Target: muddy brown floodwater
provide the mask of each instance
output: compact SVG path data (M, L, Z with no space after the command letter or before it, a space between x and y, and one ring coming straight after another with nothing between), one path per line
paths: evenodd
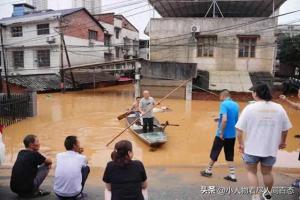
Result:
M122 131L126 126L124 121L118 121L116 117L132 104L133 99L133 86L116 86L94 90L88 90L63 94L59 93L51 94L38 94L38 116L33 118L29 118L19 123L13 125L6 128L4 134L4 139L7 149L7 155L6 164L11 166L14 161L19 150L23 147L22 140L25 135L31 133L39 136L41 144L41 152L54 159L57 152L64 151L63 141L65 137L70 134L78 136L89 160L89 164L94 167L104 167L110 158L111 151L113 150L114 142L110 147L106 147L106 143L110 141L112 137ZM154 152L149 151L149 147L142 142L129 131L125 132L118 140L123 139L127 139L133 142L134 148L135 158L142 160L148 166L198 166L206 164L209 159L209 153L215 134L216 124L212 119L218 115L219 102L215 101L195 101L187 102L183 100L168 99L162 104L171 108L173 112L159 113L155 114L162 122L167 120L171 123L181 125L178 127L167 127L168 142L161 148ZM286 108L294 126L288 137L288 147L283 151L279 152L277 167L294 168L298 168L299 164L298 159L299 141L294 138L295 134L300 133L300 113L289 108ZM237 151L236 161L241 165L241 156ZM223 154L220 159L220 163L225 163ZM245 102L240 104L243 108L246 104Z

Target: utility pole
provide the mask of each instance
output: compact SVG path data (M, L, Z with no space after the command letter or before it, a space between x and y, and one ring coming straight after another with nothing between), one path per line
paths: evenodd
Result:
M6 91L8 95L9 99L11 95L10 90L8 79L7 69L6 60L5 51L3 39L3 26L4 25L0 24L0 29L1 45L2 52L3 62L5 75L6 85ZM1 87L2 85L2 76L0 73Z
M71 65L68 52L67 49L67 47L65 41L63 31L61 35L62 39L63 45L65 51L66 59L67 57L68 67L71 68ZM73 73L71 69L70 70L70 74L72 82L73 88L76 89L76 85Z
M60 71L61 77L61 83L60 88L61 86L61 92L64 93L65 91L65 86L64 71L64 65L63 50L63 39L62 39L63 37L61 31L60 34L60 63L61 67Z

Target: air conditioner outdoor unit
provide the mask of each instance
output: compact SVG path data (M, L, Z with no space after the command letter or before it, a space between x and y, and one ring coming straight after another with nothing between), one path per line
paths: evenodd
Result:
M51 37L47 37L47 43L50 44L54 44L56 42L56 38L52 36Z
M191 25L191 32L193 33L200 32L200 26L193 25L192 27Z

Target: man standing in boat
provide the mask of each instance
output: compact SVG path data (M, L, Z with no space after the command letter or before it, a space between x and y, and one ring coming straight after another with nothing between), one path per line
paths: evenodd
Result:
M150 96L150 92L146 90L143 93L143 97L140 101L139 106L139 110L140 110L143 121L143 132L145 133L149 132L153 132L153 123L154 119L153 108L154 108L156 104L154 98Z
M239 112L239 106L236 102L231 99L229 90L223 90L220 95L221 102L220 107L219 118L215 120L218 121L218 127L215 139L214 140L210 155L211 160L206 170L201 171L201 175L205 177L212 177L212 169L214 164L218 159L220 152L224 147L225 158L228 164L229 170L229 175L223 178L229 181L235 182L237 181L235 173L234 160L234 149L236 137L236 131L235 126L238 120Z

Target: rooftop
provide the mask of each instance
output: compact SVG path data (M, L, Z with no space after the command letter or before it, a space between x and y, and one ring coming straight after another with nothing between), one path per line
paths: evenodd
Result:
M149 1L162 17L212 17L214 8L215 10L216 16L233 17L268 17L272 15L273 11L273 0L216 0L217 4L213 5L213 0L149 0ZM276 10L287 0L274 0L274 9Z
M50 10L34 12L30 13L20 16L10 17L6 18L2 18L0 21L1 24L8 25L16 23L24 23L29 22L38 21L46 19L54 19L57 17L68 15L78 11L85 8L72 8L74 9L55 10Z

